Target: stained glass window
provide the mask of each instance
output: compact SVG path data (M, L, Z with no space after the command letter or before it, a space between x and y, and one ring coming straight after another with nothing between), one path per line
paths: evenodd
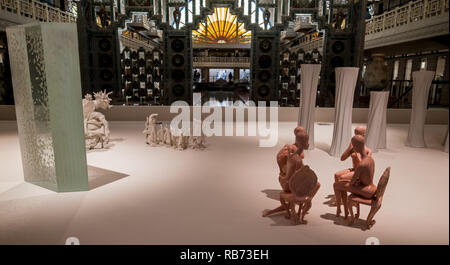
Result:
M201 22L197 30L193 30L192 35L193 43L249 43L251 40L251 31L246 31L244 23L238 21L236 15L231 15L229 8L222 7L214 8L214 13L206 18L206 22Z

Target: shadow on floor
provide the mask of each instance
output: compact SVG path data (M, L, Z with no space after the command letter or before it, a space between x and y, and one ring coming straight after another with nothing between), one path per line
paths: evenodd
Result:
M97 147L93 149L86 150L86 153L93 153L102 152L106 152L110 149L116 145L114 143L113 145L110 141L110 143L106 144L105 143L103 148L101 148L100 149L100 144L98 145L99 147Z
M335 214L329 213L327 213L320 216L320 217L326 220L334 221L332 222L336 225L337 225L360 229L364 231L367 230L366 224L364 220L358 219L355 220L353 224L354 225L349 226L348 224L349 218L347 220L342 216L338 217L337 218Z
M284 211L280 211L282 212L275 213L269 216L263 217L264 218L270 218L273 222L274 223L270 225L273 226L293 226L290 219L285 218L286 212ZM274 199L272 200L280 201L280 194L282 190L271 189L268 189L261 191L266 194L267 198ZM261 212L261 216L265 211L271 210L273 209L266 209ZM307 216L306 214L305 218L305 220ZM303 224L299 224L297 225L301 225Z
M285 218L285 212L280 212L282 213L275 214L264 218L269 218L274 222L269 226L293 226L290 219Z
M129 176L125 174L108 170L88 165L88 176L89 186L90 190L92 190L105 185L109 184L113 182Z
M279 201L280 199L280 193L283 191L281 190L268 189L261 191L261 192L265 193L268 198Z
M112 138L111 137L110 142L122 142L125 140L122 138Z
M335 195L333 194L329 194L331 195L328 195L324 198L329 200L327 201L326 201L322 204L328 205L330 207L336 207L335 202L336 202L335 197Z

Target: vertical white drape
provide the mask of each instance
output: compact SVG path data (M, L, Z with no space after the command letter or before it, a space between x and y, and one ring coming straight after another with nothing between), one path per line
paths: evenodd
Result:
M321 64L301 64L301 82L300 97L299 112L298 125L305 128L309 136L309 149L314 149L314 133L315 111L315 105L316 101L317 89L321 68Z
M449 153L449 128L447 129L447 133L446 135L443 143L444 147L444 152Z
M332 156L336 157L340 156L345 150L347 148L352 136L352 111L355 87L358 78L359 68L355 67L340 67L336 69L336 83L335 118L332 143L329 154Z
M384 149L387 147L386 140L387 115L387 107L390 91L372 91L370 94L370 102L368 120L367 127L366 140L366 144L374 153L379 149Z
M410 122L407 140L405 145L412 147L426 147L424 136L424 126L426 117L427 109L427 105L430 88L435 75L434 71L414 71L413 75L412 108Z

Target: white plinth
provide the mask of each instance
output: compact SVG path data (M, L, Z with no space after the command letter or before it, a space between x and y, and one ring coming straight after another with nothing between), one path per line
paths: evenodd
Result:
M435 75L434 71L417 71L413 73L413 80L412 103L412 109L408 134L407 140L405 144L411 147L426 147L424 136L424 126L426 117L427 109L427 105L430 88Z
M340 67L336 69L336 89L335 112L335 118L332 142L329 154L332 156L337 157L341 155L345 150L347 148L352 136L351 128L352 122L352 111L355 87L358 78L359 68L355 67Z
M366 144L374 153L379 149L386 149L386 135L387 119L386 115L387 111L387 107L390 91L375 91L370 93L370 102L368 120L367 127L366 140Z
M315 111L315 105L316 101L317 89L321 68L321 64L302 64L301 67L302 74L301 75L301 82L299 112L298 125L305 128L309 136L309 149L314 149L314 133Z

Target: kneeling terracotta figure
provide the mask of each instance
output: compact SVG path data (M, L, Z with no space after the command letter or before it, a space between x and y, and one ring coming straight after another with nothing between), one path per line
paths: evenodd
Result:
M364 137L360 135L357 135L352 138L351 144L356 152L361 158L355 170L350 182L344 181L335 182L334 185L337 207L337 211L336 215L339 216L341 212L341 204L344 203L345 218L349 217L348 216L347 201L347 191L352 193L368 199L372 198L376 191L376 187L373 183L374 171L375 163L372 157L368 155L365 146L365 142Z

